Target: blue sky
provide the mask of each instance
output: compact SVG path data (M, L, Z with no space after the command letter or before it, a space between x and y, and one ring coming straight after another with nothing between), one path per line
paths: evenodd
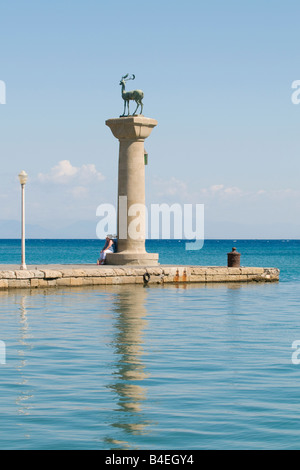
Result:
M207 238L300 238L300 183L300 107L291 103L292 82L300 79L299 24L300 4L296 1L233 1L209 0L128 2L78 1L55 0L51 2L10 0L1 6L0 55L0 80L5 81L7 89L6 105L0 105L0 153L1 157L0 220L0 238L18 226L20 190L16 175L24 168L30 176L27 188L27 218L30 235L95 237L97 206L102 203L115 203L117 190L117 170L118 144L104 123L106 119L119 116L123 109L119 81L124 73L135 73L136 80L127 84L144 90L144 115L158 120L158 126L145 144L150 157L146 172L147 203L205 203L205 233Z

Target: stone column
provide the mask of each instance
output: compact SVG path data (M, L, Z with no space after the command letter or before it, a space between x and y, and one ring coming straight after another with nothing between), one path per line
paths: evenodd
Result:
M119 141L118 205L118 252L113 254L108 254L106 259L107 264L120 265L128 264L149 266L158 265L158 254L150 254L145 251L145 228L146 224L145 201L145 173L144 150L144 141L150 134L153 128L157 125L157 121L143 116L130 116L127 117L106 120L106 125L110 128L113 134Z

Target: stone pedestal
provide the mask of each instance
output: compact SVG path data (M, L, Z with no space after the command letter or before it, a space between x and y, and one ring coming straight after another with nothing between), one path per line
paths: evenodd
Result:
M118 252L113 254L107 254L106 260L107 264L114 265L136 265L153 266L158 265L158 254L151 254L146 252L145 247L145 231L146 221L145 198L145 172L144 149L144 141L150 134L152 130L157 124L156 120L140 116L130 116L125 118L110 119L106 121L106 125L110 128L113 134L120 141L119 150L118 196Z

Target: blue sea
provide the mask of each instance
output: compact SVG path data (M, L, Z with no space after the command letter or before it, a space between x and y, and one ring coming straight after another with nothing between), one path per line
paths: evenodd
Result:
M186 251L184 240L158 241L147 241L147 251L160 253L161 264L226 265L228 252L235 246L241 254L241 265L246 266L278 267L281 271L280 283L254 284L209 284L148 286L104 286L85 288L0 292L0 346L5 344L5 364L0 364L0 448L5 450L88 449L115 450L300 449L300 357L295 346L300 339L300 240L207 240L200 251ZM27 240L27 264L87 264L96 262L103 242L95 240ZM20 264L20 241L0 240L0 264Z

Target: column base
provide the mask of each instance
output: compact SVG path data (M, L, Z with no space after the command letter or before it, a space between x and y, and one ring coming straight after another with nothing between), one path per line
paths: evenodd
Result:
M106 260L106 265L116 265L120 266L125 265L148 266L159 266L158 258L159 260L159 254L153 253L128 253L122 252L120 253L107 253Z

